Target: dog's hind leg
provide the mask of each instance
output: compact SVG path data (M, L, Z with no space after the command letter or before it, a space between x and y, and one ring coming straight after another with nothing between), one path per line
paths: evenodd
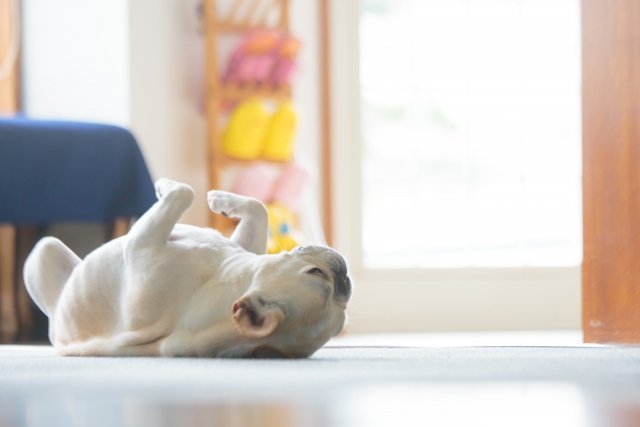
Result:
M42 311L50 317L53 314L61 293L73 270L82 260L58 239L53 237L45 237L37 243L25 262L24 273L25 284L28 291L34 301Z
M163 178L155 182L156 193L159 200L136 222L128 234L129 238L129 245L133 245L139 247L147 247L151 246L164 245L167 241L175 225L182 214L193 204L194 198L194 191L190 186Z
M268 213L265 206L258 200L222 191L213 190L208 192L207 196L209 207L215 212L233 218L239 218L240 222L231 237L230 240L239 245L248 251L260 255L265 254L267 250L268 228Z

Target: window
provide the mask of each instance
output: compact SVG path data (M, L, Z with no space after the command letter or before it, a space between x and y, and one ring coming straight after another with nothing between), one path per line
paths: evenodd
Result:
M32 118L54 119L108 123L127 127L131 120L130 107L131 99L129 87L130 64L129 57L129 2L124 0L93 0L89 1L58 1L54 2L30 1L23 2L23 41L22 48L23 72L22 76L24 89L23 108L26 115Z
M362 0L360 6L360 68L362 155L362 261L365 268L560 267L579 265L582 253L581 188L580 8L578 0Z
M334 244L347 258L356 290L349 308L350 332L379 332L572 329L580 328L581 188L580 10L578 0L417 0L395 1L331 0L331 95Z

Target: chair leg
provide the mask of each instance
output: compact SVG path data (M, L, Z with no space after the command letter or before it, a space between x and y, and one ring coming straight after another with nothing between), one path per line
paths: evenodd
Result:
M34 304L27 291L24 281L23 273L24 265L27 257L34 247L37 241L38 235L38 226L20 226L17 230L16 276L17 288L17 313L19 329L18 330L18 339L23 342L32 338L34 326L34 321L33 312Z
M131 218L120 218L116 218L114 222L110 225L109 229L110 233L110 239L115 239L123 236L127 234L130 229L131 223Z
M15 338L18 328L18 324L16 312L15 289L15 260L16 230L14 226L10 224L0 224L0 343L11 343Z

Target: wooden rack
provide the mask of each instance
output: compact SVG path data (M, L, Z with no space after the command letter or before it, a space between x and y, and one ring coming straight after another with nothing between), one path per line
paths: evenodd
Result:
M214 0L204 0L205 58L206 82L206 111L209 189L221 189L220 176L225 167L234 164L248 164L252 161L234 159L221 152L221 140L222 130L219 125L222 105L228 102L233 102L255 97L277 100L291 100L291 89L288 85L275 87L263 84L248 84L244 85L226 84L222 81L220 68L218 62L218 43L221 36L240 34L261 29L276 29L285 32L289 32L289 0L234 0L225 16L219 16ZM235 226L234 222L222 216L211 213L209 222L212 227L228 234Z

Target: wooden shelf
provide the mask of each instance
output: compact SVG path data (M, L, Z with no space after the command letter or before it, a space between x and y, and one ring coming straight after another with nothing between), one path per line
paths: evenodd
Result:
M263 24L244 24L224 22L218 22L215 24L217 27L219 32L224 33L232 34L236 33L240 34L267 29L273 29L273 27L270 28Z
M218 33L244 33L264 29L279 29L285 31L289 31L289 0L234 0L226 16L221 18L215 14L205 15L206 25L212 28L216 28ZM277 21L269 23L271 17L273 19L274 12L277 13ZM214 0L204 0L207 1L216 1Z
M254 159L243 159L232 157L220 152L217 159L220 165L224 167L231 166L248 166L258 162L276 165L286 165L289 161L279 161L267 159L260 158Z
M220 96L223 101L240 101L256 97L280 100L291 100L291 87L288 85L276 86L254 83L241 85L233 84L222 84L220 90Z
M221 150L223 130L219 128L220 120L229 104L256 97L279 101L291 99L291 89L289 85L277 86L255 83L242 85L226 83L221 80L222 73L218 61L218 44L221 36L232 34L242 34L261 29L272 29L287 32L289 28L289 0L234 0L225 16L218 16L216 5L217 0L203 0L205 36L206 106L207 141L209 168L209 189L220 189L221 174L225 168L232 166L245 166L261 160L248 160L238 159L225 155ZM210 225L225 234L230 234L237 222L211 212ZM281 162L263 161L276 164Z

